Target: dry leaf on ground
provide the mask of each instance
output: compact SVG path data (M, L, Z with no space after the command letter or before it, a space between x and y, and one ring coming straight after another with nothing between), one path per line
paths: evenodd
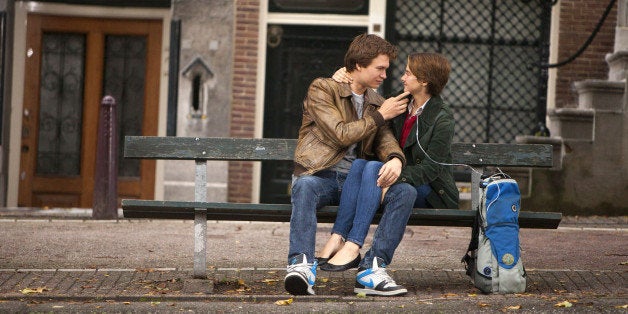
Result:
M557 303L553 306L558 307L563 307L568 308L573 306L574 305L570 302L568 301L565 301Z
M45 287L39 287L35 288L25 288L19 291L23 294L41 293L45 292L43 291L47 291L50 290Z
M289 298L291 299L279 300L274 303L277 305L284 306L289 305L293 302L293 298Z

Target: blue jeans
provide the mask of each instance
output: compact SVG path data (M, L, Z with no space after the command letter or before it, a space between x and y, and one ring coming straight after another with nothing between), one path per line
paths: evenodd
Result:
M293 178L291 197L292 210L290 222L290 228L288 260L300 254L305 254L308 262L313 262L315 257L315 240L317 224L317 219L316 214L317 210L327 205L334 205L338 204L340 196L341 188L346 178L346 174L328 170L324 170L312 175L304 175Z
M382 189L376 185L379 171L384 163L377 161L367 161L363 159L356 159L352 164L343 187L340 200L337 217L331 232L341 236L348 241L352 242L362 247L375 213L379 209L382 191Z
M316 229L317 222L316 211L323 206L337 204L340 197L340 190L346 177L346 175L331 171L323 171L313 175L300 176L293 180L292 193L292 214L290 224L290 243L288 259L301 254L305 254L308 262L312 262L314 258ZM370 268L374 257L378 257L384 260L385 264L390 264L396 249L402 239L417 193L414 187L406 183L400 183L391 186L385 196L382 204L383 214L375 233L372 246L361 261L360 267Z
M415 201L414 206L416 208L432 208L432 206L427 203L427 196L432 192L432 188L429 184L425 184L420 186L415 187L417 192L417 197Z

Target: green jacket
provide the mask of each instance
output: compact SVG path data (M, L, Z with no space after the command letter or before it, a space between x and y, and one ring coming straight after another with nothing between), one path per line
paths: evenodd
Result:
M398 182L405 182L417 186L429 183L433 191L427 198L427 202L434 208L458 208L459 192L455 184L452 166L439 165L433 161L444 163L452 163L451 146L453 138L455 122L451 109L443 101L441 97L437 96L431 98L413 126L402 150L406 158L407 165L402 170ZM390 121L392 131L396 138L400 139L406 114L402 114ZM416 135L417 125L420 145L432 160L428 159L417 143Z

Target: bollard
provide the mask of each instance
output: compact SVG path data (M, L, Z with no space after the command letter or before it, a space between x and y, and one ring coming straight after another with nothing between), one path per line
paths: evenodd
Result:
M111 96L107 95L101 101L99 116L97 140L96 163L94 186L92 219L117 219L118 198L117 191L117 183L118 171L117 167L118 145L117 130L116 107L115 99Z

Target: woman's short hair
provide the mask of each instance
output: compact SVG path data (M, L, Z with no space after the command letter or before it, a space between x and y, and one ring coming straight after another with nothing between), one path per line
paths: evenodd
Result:
M393 45L379 36L371 34L362 34L355 37L351 43L345 55L344 61L345 67L348 72L353 72L356 68L356 64L365 67L371 64L372 60L381 55L387 55L391 61L397 58L397 48Z
M414 76L416 76L419 81L426 81L428 84L427 88L430 95L434 96L438 96L447 83L448 81L451 68L450 64L446 57L437 53L411 53L408 57L408 67Z

